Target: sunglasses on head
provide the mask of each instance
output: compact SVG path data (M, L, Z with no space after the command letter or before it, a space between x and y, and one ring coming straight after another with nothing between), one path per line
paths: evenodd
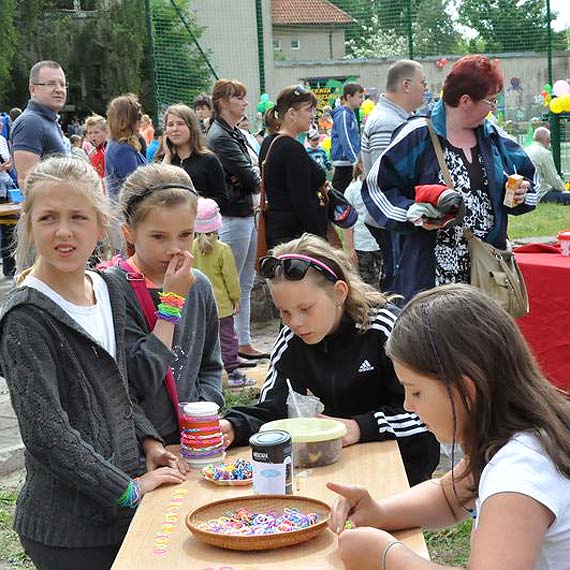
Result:
M287 280L294 281L300 281L304 278L309 268L311 267L323 275L328 280L333 283L337 282L339 278L333 270L324 263L314 258L308 256L297 254L286 254L278 257L268 256L262 257L259 261L259 272L262 277L266 279L272 279L276 277L278 268L281 268L283 275Z
M300 84L296 86L294 91L293 94L296 97L300 96L300 95L308 93L307 89L302 85Z

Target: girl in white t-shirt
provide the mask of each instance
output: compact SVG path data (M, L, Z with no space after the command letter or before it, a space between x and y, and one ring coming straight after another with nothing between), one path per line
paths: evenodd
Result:
M460 444L465 455L463 460L441 479L422 483L405 492L380 502L374 501L364 488L329 483L328 487L340 495L333 507L331 526L339 535L339 554L348 570L415 570L444 567L420 557L394 538L390 531L414 527L446 527L473 515L475 519L468 569L475 570L565 570L570 567L570 405L566 396L544 378L514 321L498 305L479 290L466 285L454 284L420 293L406 306L396 323L385 349L406 392L405 409L417 413L441 443ZM344 530L346 521L350 521L352 529Z
M26 177L26 196L18 226L17 260L20 268L33 252L33 265L20 275L18 286L5 297L0 312L0 373L5 376L26 450L26 480L16 506L15 528L25 549L37 567L47 570L66 570L79 567L100 570L110 569L139 501L145 493L165 483L181 483L184 479L174 455L166 451L157 432L130 396L127 380L125 338L125 303L119 284L96 272L86 271L86 263L100 240L108 233L110 213L99 176L88 163L72 158L50 158L38 164ZM141 449L146 455L146 473Z

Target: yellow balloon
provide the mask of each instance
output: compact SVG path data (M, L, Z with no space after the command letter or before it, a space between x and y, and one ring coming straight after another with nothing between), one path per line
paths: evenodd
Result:
M553 113L558 114L562 112L562 103L559 98L553 98L550 104L550 109Z
M570 94L568 94L561 97L560 98L562 109L562 111L566 112L570 112Z
M330 153L331 147L331 137L329 136L327 136L323 138L321 142L321 147L326 151L329 153Z
M374 103L372 100L368 99L361 104L361 109L366 117L367 116L372 112L372 111L374 107Z

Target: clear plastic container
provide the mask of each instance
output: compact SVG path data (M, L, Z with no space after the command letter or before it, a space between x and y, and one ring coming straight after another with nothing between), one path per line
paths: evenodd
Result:
M295 467L310 468L332 464L338 461L342 448L342 439L347 433L346 426L340 421L324 418L289 418L265 423L259 431L276 430L285 430L291 434L293 445L293 461Z

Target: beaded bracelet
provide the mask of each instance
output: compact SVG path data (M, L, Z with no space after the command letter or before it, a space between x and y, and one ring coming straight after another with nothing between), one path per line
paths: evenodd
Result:
M159 293L160 302L161 301L157 308L156 315L157 319L165 320L169 322L175 323L180 320L185 301L185 297L172 292Z
M127 508L136 508L140 502L141 496L139 480L135 479L136 480L130 480L128 485L125 491L117 501L117 503L120 507Z

